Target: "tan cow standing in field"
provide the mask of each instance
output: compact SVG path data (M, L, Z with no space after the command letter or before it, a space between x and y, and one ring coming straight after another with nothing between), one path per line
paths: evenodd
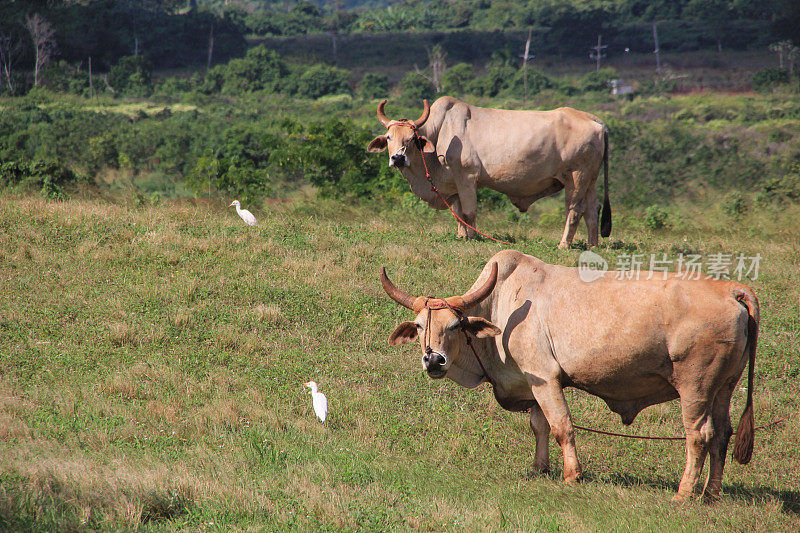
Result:
M604 170L605 194L602 221L602 237L609 237L612 225L608 189L608 130L598 118L588 113L565 107L550 111L488 109L470 105L451 97L441 97L431 107L425 99L423 115L417 120L389 120L384 113L385 99L378 106L377 117L388 132L377 137L367 147L371 153L388 149L391 166L395 166L409 182L411 190L435 209L447 208L433 191L426 177L426 166L434 184L467 224L474 226L477 212L477 188L487 187L505 194L520 211L525 212L534 201L565 189L566 224L559 247L566 248L572 243L581 216L586 219L589 246L598 245L598 221L600 206L596 191L596 182L601 166ZM458 236L471 238L476 236L472 229L459 222Z
M469 389L491 381L495 397L502 407L515 412L530 408L530 423L536 438L535 467L543 472L549 468L548 441L551 430L562 450L565 481L575 481L582 475L575 448L573 425L563 389L571 385L603 399L627 426L644 407L679 398L686 437L687 463L675 499L685 499L693 493L708 453L711 463L702 496L710 500L719 497L728 443L732 433L729 409L733 391L749 361L747 401L738 430L734 456L742 465L750 461L753 445L753 377L759 319L759 304L751 288L734 282L714 280L682 280L671 273L667 279L655 272L652 279L616 280L613 272L600 273L592 283L580 280L578 269L551 265L517 251L505 250L494 255L467 294L443 299L410 296L393 285L382 268L380 281L390 297L416 314L415 321L401 323L389 337L390 345L404 344L419 337L423 350L422 365L432 379L447 377Z

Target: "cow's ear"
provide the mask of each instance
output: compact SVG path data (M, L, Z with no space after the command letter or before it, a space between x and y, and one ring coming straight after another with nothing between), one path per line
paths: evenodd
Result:
M479 317L468 317L466 320L466 329L477 337L482 338L492 337L500 334L501 330L495 325L483 318Z
M435 153L435 148L433 144L425 137L421 136L418 137L420 143L422 147L422 151L424 152L431 153Z
M408 321L400 324L392 333L389 338L389 345L398 345L405 344L414 340L418 336L416 324Z
M379 153L387 148L387 139L386 135L379 135L368 144L367 150L372 153Z

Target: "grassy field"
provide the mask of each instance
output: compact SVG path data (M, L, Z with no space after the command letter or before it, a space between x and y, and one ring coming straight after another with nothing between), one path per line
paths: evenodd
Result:
M596 250L612 264L625 253L734 253L763 256L755 286L763 307L755 386L756 424L790 416L788 422L757 432L753 461L747 467L728 461L720 503L670 503L684 465L684 443L627 440L580 432L576 441L587 481L572 487L561 483L560 451L551 438L552 473L544 478L531 474L534 440L525 415L502 411L486 385L467 391L447 380L433 382L421 372L419 346L391 347L385 342L395 325L411 316L382 293L376 274L384 264L397 284L414 293L446 295L465 291L500 244L459 241L448 213L308 200L250 206L263 226L246 228L224 201L184 201L147 205L86 198L60 202L7 194L0 197L0 529L44 531L94 529L188 530L307 529L319 531L409 529L437 530L616 531L797 531L800 527L800 403L799 214L797 205L730 219L714 210L678 204L671 229L645 230L638 213L615 212L614 237ZM575 265L581 249L556 251L562 223L555 200L536 204L532 214L513 218L504 211L479 211L478 226L491 234L515 239L517 248L552 263ZM572 389L566 394L577 423L602 429L653 435L680 435L677 402L647 408L627 430L602 402ZM313 415L310 394L300 383L314 378L331 403L329 420L322 426ZM738 421L746 394L737 389L731 416Z

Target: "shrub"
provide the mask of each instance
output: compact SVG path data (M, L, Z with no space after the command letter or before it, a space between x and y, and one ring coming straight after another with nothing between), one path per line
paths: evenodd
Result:
M223 92L229 94L241 95L252 92L264 90L271 92L276 92L282 89L285 78L289 72L288 67L276 51L267 48L262 44L247 51L245 57L232 59L226 65L218 65L210 69L200 87L201 91L207 94Z
M269 174L266 169L256 167L253 161L235 156L230 159L214 155L211 150L207 150L205 154L199 158L195 167L186 177L186 184L196 195L201 195L215 191L223 192L228 196L241 198L245 201L250 202L270 192L270 183Z
M68 198L61 187L56 183L51 176L44 176L42 183L41 194L44 198L52 200L64 201Z
M508 94L521 98L525 95L525 76L527 79L528 97L537 94L543 90L555 87L556 84L549 78L537 70L528 67L527 72L527 77L521 69L517 71L507 89L503 91L503 94Z
M60 186L77 180L76 174L69 169L59 164L39 161L28 162L10 161L2 161L0 165L0 188L13 186L30 187L41 187L42 194L49 198L55 198L62 199L66 198Z
M800 201L800 164L794 164L784 176L780 177L774 177L765 181L763 185L763 190L757 194L756 201L760 204L774 203L775 204L791 203Z
M371 99L387 95L389 91L389 83L388 78L385 74L368 72L364 74L364 75L360 84L359 91L359 96L365 99Z
M47 87L55 91L80 95L88 93L89 85L89 79L88 72L79 70L64 61L60 61L55 65L49 67L45 70L44 77ZM98 90L98 84L95 84L95 89Z
M660 229L666 226L668 221L668 213L663 208L656 204L657 205L652 205L646 208L644 223L647 228L654 230Z
M217 65L208 70L205 77L200 85L199 90L206 94L212 94L221 92L225 81L226 73L226 65Z
M355 127L352 122L332 119L322 123L312 123L300 137L294 150L296 154L295 160L299 161L305 177L313 184L321 188L322 192L329 195L340 195L350 193L359 196L369 196L374 188L368 183L379 174L379 161L363 149L373 137L369 129Z
M610 80L617 78L616 71L612 68L604 68L602 69L590 72L583 76L578 82L578 87L581 91L588 92L608 92L610 89Z
M468 85L467 92L480 96L486 96L493 97L511 86L512 81L517 74L518 69L509 65L501 64L496 64L491 66L485 75L473 79Z
M192 80L190 79L174 77L167 77L156 88L157 93L168 96L176 96L191 91L193 88Z
M442 77L441 84L443 93L457 95L465 93L469 84L474 77L474 69L470 64L464 63L459 63L446 71Z
M282 79L288 73L288 69L277 52L261 45L248 50L244 58L231 59L224 70L222 88L222 92L233 94L241 94L261 90L275 92L279 90Z
M724 213L734 218L740 218L747 210L747 205L740 191L733 191L721 202L721 208Z
M321 64L316 64L305 70L298 80L297 94L310 98L318 98L325 95L332 94L346 94L350 92L350 88L348 82L349 72L345 70Z
M434 85L425 77L415 72L408 72L398 84L398 88L400 99L405 103L409 105L418 105L424 99L433 100L436 93Z
M120 58L119 62L111 68L108 77L109 85L119 94L130 96L143 97L152 95L152 65L147 59L140 55L133 55Z
M751 79L751 83L754 90L761 92L768 92L780 85L788 84L790 80L788 69L777 67L768 67L756 72Z

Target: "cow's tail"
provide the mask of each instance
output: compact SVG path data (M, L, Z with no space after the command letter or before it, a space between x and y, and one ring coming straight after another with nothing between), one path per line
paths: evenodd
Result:
M748 316L747 341L746 348L748 355L748 376L746 405L738 426L734 445L733 456L736 461L741 464L747 464L751 460L754 443L754 420L753 397L754 368L759 324L760 320L760 313L758 300L752 290L746 287L741 286L734 289L733 294L738 301L748 309Z
M608 174L609 162L609 140L608 129L604 125L603 129L604 149L603 161L604 181L604 201L601 219L601 236L605 238L610 236L612 227L612 223L611 210L609 198L609 178Z

